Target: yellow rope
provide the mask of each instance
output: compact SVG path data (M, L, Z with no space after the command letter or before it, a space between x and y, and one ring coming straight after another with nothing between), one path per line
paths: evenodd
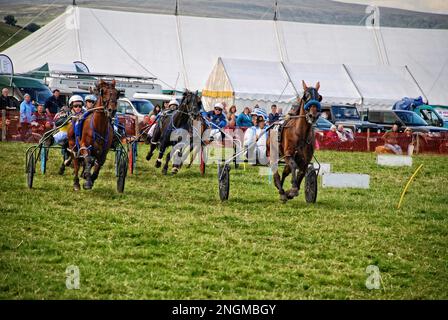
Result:
M400 200L398 204L398 205L397 209L400 209L404 196L410 184L415 177L419 170L422 168L423 164L421 164L416 170L407 183L401 195Z

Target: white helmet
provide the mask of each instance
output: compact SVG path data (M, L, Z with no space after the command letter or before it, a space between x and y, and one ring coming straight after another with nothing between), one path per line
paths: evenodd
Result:
M214 106L214 108L218 108L222 110L223 110L223 104L221 103L216 103Z
M84 105L84 101L82 97L79 95L73 95L69 100L69 106L73 105L71 104L75 102L81 102L83 106Z
M176 99L172 99L169 103L169 107L170 105L174 105L179 106L179 104L177 100Z

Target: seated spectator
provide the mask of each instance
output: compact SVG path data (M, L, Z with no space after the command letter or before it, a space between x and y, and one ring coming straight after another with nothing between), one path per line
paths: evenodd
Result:
M44 109L44 105L39 103L37 107L37 111L34 114L35 121L38 127L37 130L39 132L43 132L47 131L52 128L51 122L49 117L47 113L46 113Z
M345 130L342 124L340 124L339 126L338 124L337 134L339 138L340 142L349 142L354 140L352 133L349 131Z
M271 124L279 120L280 119L280 115L277 111L277 107L275 104L271 106L271 113L269 115L269 124Z
M334 125L333 124L330 128L330 130L325 134L324 141L324 145L329 147L337 145L340 141L339 136L337 132L337 127Z
M402 150L398 143L398 139L399 135L398 129L399 129L397 124L394 124L391 130L386 132L382 137L385 142L385 143L384 147L389 150L396 154L402 154Z
M406 127L404 131L404 135L403 140L405 146L406 144L407 148L407 152L409 156L412 156L415 146L415 143L413 133L411 128L407 127Z
M230 109L229 108L229 113L227 114L227 118L228 126L230 127L234 127L236 126L237 114L237 110L235 105L232 105Z
M239 127L250 127L253 125L252 122L250 112L251 112L249 107L245 107L242 113L237 117L236 121L236 125Z

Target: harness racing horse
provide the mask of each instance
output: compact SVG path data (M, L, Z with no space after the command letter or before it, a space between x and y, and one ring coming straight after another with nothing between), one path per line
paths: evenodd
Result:
M110 83L100 80L97 85L95 92L98 96L98 100L92 109L87 111L83 117L83 122L79 123L79 128L75 130L76 125L73 121L68 131L69 147L74 167L74 184L73 186L75 191L80 190L79 178L78 175L80 163L83 165L83 177L86 181L83 185L84 189L91 189L99 174L99 172L106 159L108 151L111 147L113 141L114 131L111 123L111 119L116 111L117 107L118 91L115 87L115 79ZM91 174L92 165L95 169ZM80 133L78 129L83 129Z
M281 139L278 148L279 156L284 158L286 164L283 171L281 179L278 170L278 165L275 163L274 172L274 182L277 189L279 190L280 198L284 202L295 197L299 194L300 185L306 173L314 153L314 131L312 126L317 120L319 116L320 102L323 98L319 94L320 83L318 82L315 87L308 87L304 81L302 82L304 93L303 97L299 100L299 107L284 124L280 136ZM284 181L289 174L292 174L292 188L286 192L283 188ZM268 146L270 139L267 139Z
M159 146L159 155L155 165L156 169L160 167L162 163L164 153L169 146L175 146L179 143L182 137L182 133L181 129L188 133L191 132L193 124L193 120L197 118L200 112L200 98L197 91L193 93L187 90L183 93L183 97L180 105L178 109L169 114L162 115L158 122L155 125L154 133L151 139L151 147L146 157L147 160L150 160L157 146ZM162 174L167 174L168 164L171 158L171 153L167 153L165 164L162 170ZM173 164L172 174L176 174L180 168L183 161L177 162ZM177 146L178 147L176 151L179 152L179 157L182 158L182 146ZM172 133L178 136L178 140L172 138Z

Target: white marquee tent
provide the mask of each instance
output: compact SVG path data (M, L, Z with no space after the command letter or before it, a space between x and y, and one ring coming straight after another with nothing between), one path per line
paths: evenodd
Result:
M323 97L322 103L330 105L335 104L355 104L361 108L381 109L390 107L404 96L416 97L423 94L406 67L342 65L333 64L287 63L268 61L219 58L208 79L202 93L206 109L211 109L214 103L224 101L229 105L235 104L240 112L246 106L253 106L257 104L269 110L270 105L274 103L282 107L284 111L288 110L295 97L303 94L302 79L310 86L314 86L319 81L321 85L320 93Z
M431 104L448 104L448 30L405 29L399 28L368 28L364 26L344 26L277 21L224 19L167 15L92 9L75 6L68 8L66 12L26 38L3 52L13 60L16 72L27 72L48 63L69 64L75 61L84 61L92 72L136 75L157 77L166 89L203 89L218 57L249 60L281 61L287 65L293 63L320 65L337 65L335 77L341 77L341 65L366 67L370 70L379 70L383 67L402 70L406 66ZM325 70L313 68L323 73L321 83L323 91L331 76L325 74ZM366 102L385 98L366 95ZM372 80L381 86L375 75ZM348 87L344 91L354 91Z

